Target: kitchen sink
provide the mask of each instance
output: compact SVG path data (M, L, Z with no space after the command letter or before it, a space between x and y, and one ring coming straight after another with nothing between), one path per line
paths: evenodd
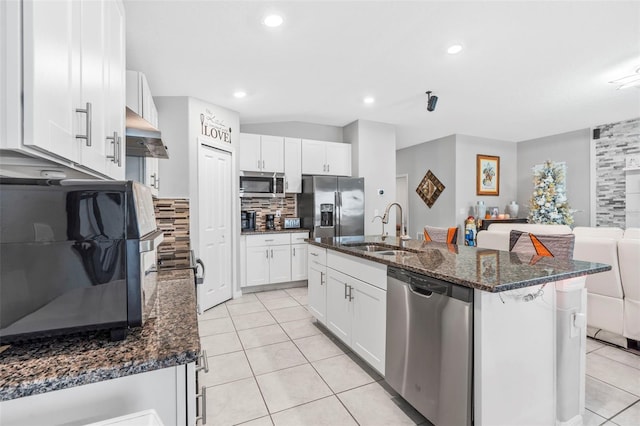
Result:
M351 248L368 252L383 252L392 250L392 248L388 246L379 245L375 244L360 244L354 245L356 244L352 245L346 245L350 248Z
M405 256L413 253L407 250L403 250L399 249L401 250L391 250L379 251L375 252L375 254L385 256L397 256L395 255Z

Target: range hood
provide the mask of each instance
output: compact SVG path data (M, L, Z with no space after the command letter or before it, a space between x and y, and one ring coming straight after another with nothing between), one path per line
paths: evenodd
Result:
M167 148L161 139L161 132L153 126L134 111L127 107L126 110L126 156L151 157L169 159Z

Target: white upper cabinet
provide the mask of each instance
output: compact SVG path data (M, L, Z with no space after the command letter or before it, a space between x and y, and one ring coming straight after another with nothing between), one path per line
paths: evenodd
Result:
M85 119L75 112L76 108L85 108L78 97L80 74L78 64L80 53L80 21L77 15L77 3L73 0L51 2L23 1L23 64L24 126L23 142L25 146L36 148L71 161L79 161L79 143L75 137L77 119Z
M240 133L239 150L239 167L241 171L260 171L261 161L261 144L260 135Z
M328 174L326 170L326 148L325 146L326 142L311 140L302 140L302 150L301 154L302 162L302 173L309 175L319 175Z
M330 142L326 144L326 152L327 174L339 176L351 176L351 144Z
M239 164L241 171L249 171L275 173L284 173L284 137L240 133Z
M20 108L23 116L23 131L2 141L2 148L21 151L30 156L40 157L74 168L84 169L92 173L119 179L124 177L123 145L121 141L124 131L124 9L121 0L78 1L74 0L46 1L25 0L20 2L7 2L7 19L14 17L13 9L22 5L22 26L12 25L8 27L17 40L22 40L22 62L18 59L3 64L8 86L22 85L23 103L2 108ZM115 139L114 143L109 142L108 137Z
M157 129L159 127L158 118L158 112L145 74L132 70L126 70L126 106L144 119Z
M286 193L300 193L302 190L302 185L301 150L301 139L291 138L284 138L284 156L285 190Z
M284 173L284 137L268 136L263 135L261 138L261 148L262 166L261 171L266 172L273 172Z
M330 142L302 139L302 174L315 175L351 176L351 145L343 143Z
M105 45L106 51L106 73L105 77L106 109L104 116L105 123L103 137L106 142L105 151L107 175L115 179L124 179L125 173L125 108L126 81L125 80L125 17L122 3L108 0L105 4L104 26L107 36Z

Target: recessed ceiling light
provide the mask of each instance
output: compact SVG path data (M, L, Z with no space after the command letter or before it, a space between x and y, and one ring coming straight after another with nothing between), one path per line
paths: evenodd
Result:
M237 91L232 95L236 98L242 98L246 97L247 93L243 91Z
M276 27L280 26L283 22L283 17L279 15L275 14L271 14L271 15L266 16L263 21L264 24L269 27Z
M363 98L363 102L366 104L371 104L375 102L375 99L372 97L370 96Z
M455 45L451 45L447 50L448 53L454 55L452 54L456 54L462 51L462 45L458 44L453 44Z

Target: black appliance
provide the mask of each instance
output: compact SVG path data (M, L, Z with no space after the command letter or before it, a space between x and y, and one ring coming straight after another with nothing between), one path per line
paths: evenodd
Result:
M256 212L252 210L246 211L241 211L241 231L255 231L256 227Z
M241 211L241 231L245 231L249 229L249 223L247 211Z
M154 306L156 293L156 249L164 236L157 228L150 188L133 181L62 180L0 178L0 343L96 330L110 330L112 340L125 339L128 328L140 326L145 322Z
M285 194L284 175L275 173L273 174L266 174L255 172L241 172L239 188L240 197L258 197L265 198L284 197Z
M272 214L267 214L266 217L266 228L269 230L274 230L275 228L275 222L274 215Z

